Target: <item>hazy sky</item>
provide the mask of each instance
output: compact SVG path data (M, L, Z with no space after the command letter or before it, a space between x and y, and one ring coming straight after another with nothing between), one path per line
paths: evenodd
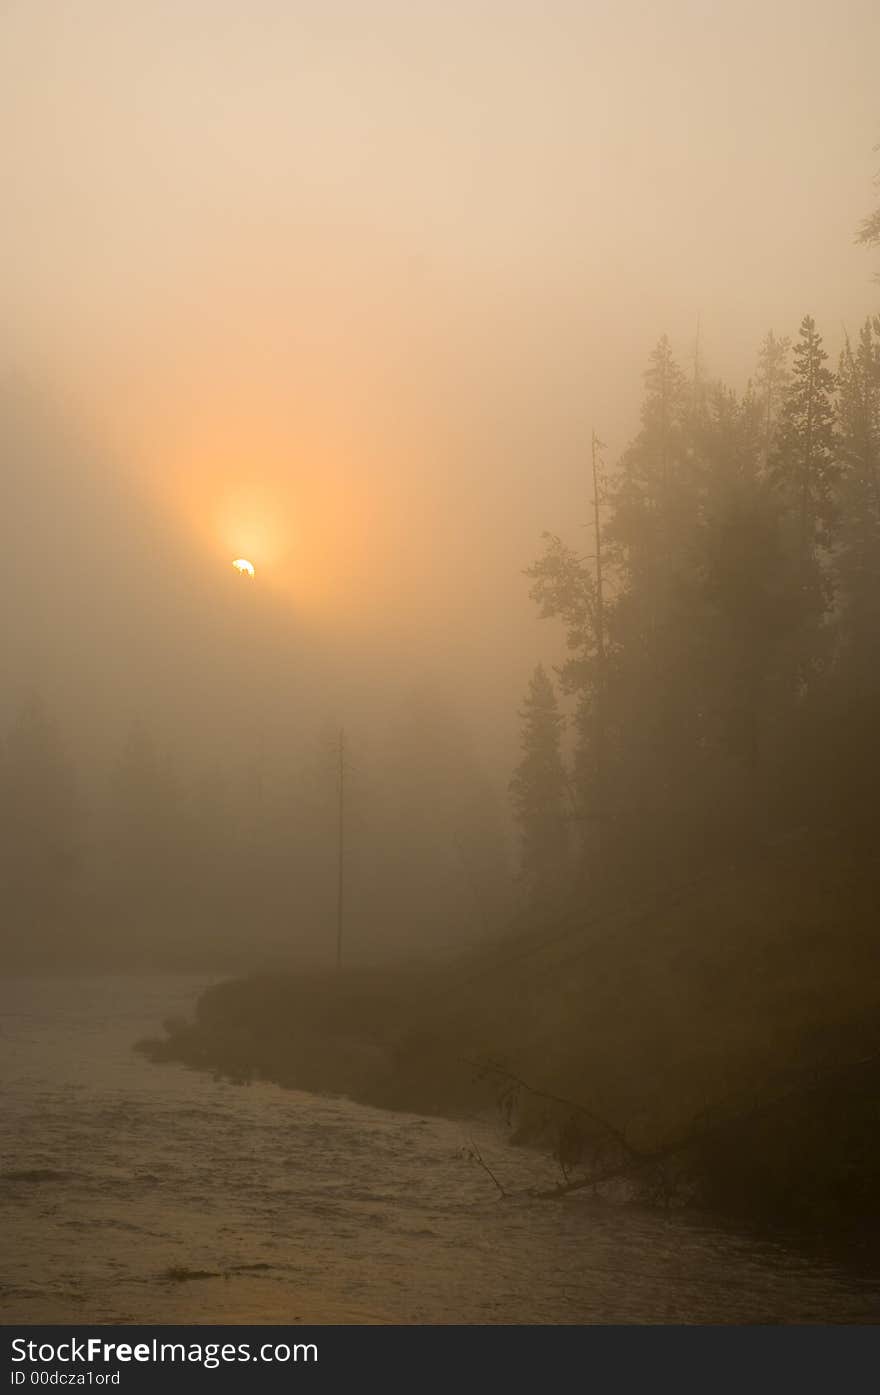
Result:
M548 528L573 537L588 505L583 466L592 423L616 452L636 422L644 358L661 332L689 359L698 321L707 369L743 385L765 329L791 334L809 310L833 347L878 304L871 255L853 245L854 227L872 204L880 125L880 8L875 0L634 3L630 0L443 0L0 0L0 136L2 307L8 358L70 402L113 461L120 491L139 490L204 584L203 605L234 554L252 555L267 593L324 644L356 631L359 644L459 673L488 706L521 687L541 642L521 574Z

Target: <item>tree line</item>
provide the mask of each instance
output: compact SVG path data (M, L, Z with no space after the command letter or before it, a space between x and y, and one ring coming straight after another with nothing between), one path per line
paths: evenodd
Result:
M586 556L561 537L545 535L544 552L529 569L531 595L542 615L561 624L568 653L553 677L538 665L523 704L522 756L510 787L522 836L523 870L532 894L540 900L662 878L818 825L869 841L875 814L880 668L880 317L868 317L855 340L847 337L834 372L815 323L808 314L794 341L767 333L752 377L742 395L703 374L698 358L685 374L664 337L652 352L645 375L640 429L610 475L595 436L592 451L592 546Z

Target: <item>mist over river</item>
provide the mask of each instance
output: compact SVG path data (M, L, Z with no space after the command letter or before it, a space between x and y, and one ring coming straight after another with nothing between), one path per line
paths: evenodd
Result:
M487 1173L461 1155L474 1141L509 1190L552 1179L549 1161L507 1145L500 1131L385 1111L260 1084L240 1086L176 1066L151 1064L130 1049L135 1039L158 1032L164 1016L189 1014L206 977L7 979L0 991L2 1106L0 1315L5 1323L242 1322L515 1323L872 1322L880 1309L877 1281L789 1249L675 1214L670 1217L575 1196L563 1202L500 1199Z

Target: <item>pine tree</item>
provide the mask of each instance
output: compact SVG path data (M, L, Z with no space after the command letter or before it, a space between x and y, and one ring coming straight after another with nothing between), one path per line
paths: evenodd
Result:
M700 558L697 593L693 607L695 641L689 676L698 695L702 720L695 726L705 750L712 750L721 780L733 792L737 765L755 773L763 755L762 727L776 728L786 700L779 688L776 658L796 619L790 591L794 575L782 546L782 511L780 501L759 467L766 451L766 403L749 392L740 402L731 391L717 388L711 404L707 429L701 447L706 463L707 499L703 524L693 542Z
M785 396L777 439L770 466L772 478L788 506L794 525L797 553L804 572L808 571L820 547L829 547L833 539L835 464L835 410L833 398L836 385L835 375L826 367L827 356L812 317L806 315L800 327L799 341L795 347L792 380Z
M791 343L789 337L777 338L771 329L764 337L759 352L756 386L761 413L762 464L765 471L769 463L783 399L790 380L788 365Z
M685 787L685 752L693 746L699 713L696 691L688 678L699 629L696 539L701 528L706 502L706 472L702 449L711 389L705 384L701 412L692 412L686 381L664 337L652 353L646 374L640 433L620 458L615 488L610 492L611 513L606 534L619 562L615 601L609 627L614 660L609 670L608 710L621 730L616 737L618 804L634 813L652 806L654 819L668 827L671 810Z
M858 687L877 684L872 675L880 642L880 319L863 325L855 351L848 338L840 358L838 448L840 475L838 491L840 522L837 566L842 593L845 671L851 676L858 675Z
M521 828L523 873L532 891L541 894L548 892L554 880L560 878L567 855L566 776L561 754L561 735L564 719L560 712L554 687L542 664L534 670L520 715L523 723L521 744L523 755L511 781L510 788L516 818Z
M662 626L675 564L675 537L682 509L692 504L691 478L694 456L688 426L694 420L686 378L676 363L665 335L652 352L644 377L646 390L641 413L641 431L621 460L617 485L613 495L614 517L609 533L611 541L622 546L625 566L637 588L643 585L652 598L651 627Z
M530 597L538 604L541 617L560 619L565 628L568 656L558 671L562 691L576 699L574 725L577 741L575 753L573 783L579 816L594 821L599 815L598 803L607 803L607 762L600 758L599 744L606 755L610 717L608 694L612 658L607 632L612 609L604 591L608 573L603 562L603 590L601 598L598 585L599 569L578 554L555 535L545 534L545 553L526 572L532 582Z

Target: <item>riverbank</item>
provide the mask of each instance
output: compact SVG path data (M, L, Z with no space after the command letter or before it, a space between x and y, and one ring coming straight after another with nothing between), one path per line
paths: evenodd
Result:
M489 950L430 971L274 973L224 982L202 995L193 1022L172 1024L164 1039L144 1046L153 1059L173 1059L236 1079L258 1078L391 1108L463 1118L499 1106L517 1138L541 1144L556 1157L561 1183L587 1176L615 1186L623 1176L638 1195L665 1205L690 1202L750 1220L770 1220L877 1239L875 1198L880 1179L880 1008L877 985L878 949L870 869L817 857L809 871L801 848L793 861L729 870L644 905L618 908L588 922L567 918L532 926Z
M7 1147L0 1178L0 1314L5 1323L358 1322L407 1323L848 1323L872 1321L878 1311L876 1274L697 1215L607 1205L582 1192L553 1205L529 1200L527 1190L553 1180L553 1163L539 1151L506 1147L496 1128L374 1108L257 1082L248 1087L172 1065L153 1065L129 1048L135 1037L157 1033L164 1012L189 1013L203 977L153 976L0 981L0 1070ZM518 1199L500 1205L492 1179L465 1155L474 1145Z

